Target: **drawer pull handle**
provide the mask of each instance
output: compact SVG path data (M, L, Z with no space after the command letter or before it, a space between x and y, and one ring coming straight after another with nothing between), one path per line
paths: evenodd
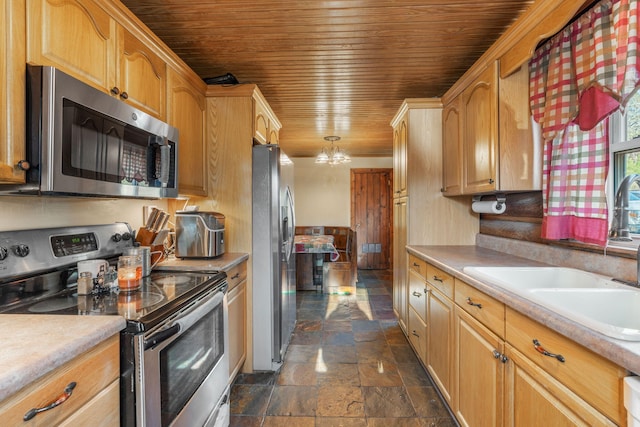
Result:
M412 335L417 337L419 338L420 336L414 329L412 332Z
M467 297L466 301L468 305L476 307L480 309L482 309L482 304L480 303L474 303L471 297Z
M54 408L60 405L66 401L72 394L73 390L76 386L76 382L70 382L65 388L62 394L53 401L45 406L38 408L34 408L30 410L24 415L23 420L26 421L30 420L35 417L38 413L46 411Z
M542 354L546 356L555 358L559 361L563 363L565 362L565 358L562 355L549 352L545 349L544 348L537 339L533 339L533 343L535 350Z
M237 273L230 278L233 280L234 280L238 278L239 278L239 273Z
M437 281L443 283L444 281L444 280L435 275L433 277L434 282L435 281Z
M417 297L421 297L423 295L419 293L420 292L414 291L413 290L413 295Z

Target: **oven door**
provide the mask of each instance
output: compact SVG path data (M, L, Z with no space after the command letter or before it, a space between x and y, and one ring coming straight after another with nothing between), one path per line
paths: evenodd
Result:
M202 426L214 411L227 386L229 380L227 324L228 319L226 293L218 289L200 298L160 328L150 331L144 338L143 366L141 379L143 383L138 389L138 401L144 409L143 419L138 419L138 426Z

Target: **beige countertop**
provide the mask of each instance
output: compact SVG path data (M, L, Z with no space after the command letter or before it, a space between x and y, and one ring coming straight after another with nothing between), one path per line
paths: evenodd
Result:
M157 264L152 270L177 271L227 271L244 261L248 259L248 254L244 253L224 253L224 254L215 258L189 258L183 259L172 257Z
M24 387L88 350L125 328L126 322L124 318L119 316L92 316L56 315L2 314L0 318L0 402Z
M534 303L498 286L483 282L465 274L463 268L469 266L549 266L543 263L476 246L425 246L411 245L406 247L410 253L428 262L459 279L471 285L531 318L614 362L632 372L640 374L640 342L625 341L608 337L587 327L568 319L553 311Z

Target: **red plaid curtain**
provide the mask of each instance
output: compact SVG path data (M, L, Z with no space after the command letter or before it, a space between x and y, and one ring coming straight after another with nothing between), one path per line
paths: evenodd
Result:
M533 117L541 126L545 143L543 167L543 216L542 237L549 239L573 239L602 246L606 245L608 224L605 185L608 168L608 132L605 118L624 105L639 83L638 56L638 9L636 0L603 0L537 50L530 62L530 103Z

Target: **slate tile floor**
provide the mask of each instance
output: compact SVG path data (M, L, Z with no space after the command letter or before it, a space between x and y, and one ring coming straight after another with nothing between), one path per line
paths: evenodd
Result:
M422 426L449 427L455 424L418 361L399 327L392 311L391 271L360 270L356 295L344 296L319 294L314 291L303 291L297 293L297 310L298 322L282 367L277 373L240 374L233 385L231 393L231 426L246 426L327 427L331 426L416 427Z

